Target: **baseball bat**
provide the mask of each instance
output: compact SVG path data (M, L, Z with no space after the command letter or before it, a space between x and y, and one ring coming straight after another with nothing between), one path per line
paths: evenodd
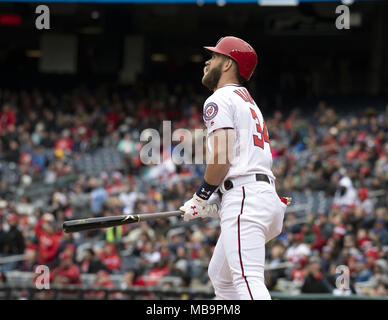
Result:
M179 210L175 211L164 212L154 213L147 213L126 215L103 217L91 218L67 221L63 223L63 231L66 233L78 232L97 229L106 228L122 225L157 219L183 215L183 212Z

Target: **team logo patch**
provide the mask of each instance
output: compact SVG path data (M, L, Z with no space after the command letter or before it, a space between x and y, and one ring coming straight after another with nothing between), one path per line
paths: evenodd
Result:
M218 111L218 107L216 103L210 102L212 103L209 103L205 106L203 116L206 122L212 119L217 115Z

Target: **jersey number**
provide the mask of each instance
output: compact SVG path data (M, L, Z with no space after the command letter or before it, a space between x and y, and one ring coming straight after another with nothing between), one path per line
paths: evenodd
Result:
M264 121L263 119L263 131L260 125L258 117L254 109L250 108L251 114L254 120L257 120L256 126L256 130L259 135L253 135L254 145L263 149L264 149L264 142L270 143L270 141L268 135L268 131ZM255 103L249 93L246 89L237 89L239 90L234 90L234 93L238 94L245 102L248 102L254 105L255 105Z
M258 117L254 109L250 108L251 114L254 120L257 120L256 126L256 130L259 135L253 135L254 145L263 149L264 149L264 142L270 143L270 141L268 135L268 131L265 123L263 119L263 129L261 128ZM258 137L262 136L261 137L261 138Z

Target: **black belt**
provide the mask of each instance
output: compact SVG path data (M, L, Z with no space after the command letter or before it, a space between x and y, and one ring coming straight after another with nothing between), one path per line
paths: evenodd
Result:
M256 174L256 181L261 181L266 182L270 184L270 180L267 175L261 174ZM228 179L224 181L224 187L226 191L227 191L233 188L233 182L230 180ZM222 196L222 192L219 190L218 189L218 193L221 197Z

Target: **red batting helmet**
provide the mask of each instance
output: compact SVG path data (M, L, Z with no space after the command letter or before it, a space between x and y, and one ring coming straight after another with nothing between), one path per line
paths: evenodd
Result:
M203 47L206 49L213 52L225 55L233 59L238 65L240 75L246 80L250 79L254 71L257 64L257 56L255 51L248 43L243 40L236 37L228 36L220 39L217 43L215 47Z

